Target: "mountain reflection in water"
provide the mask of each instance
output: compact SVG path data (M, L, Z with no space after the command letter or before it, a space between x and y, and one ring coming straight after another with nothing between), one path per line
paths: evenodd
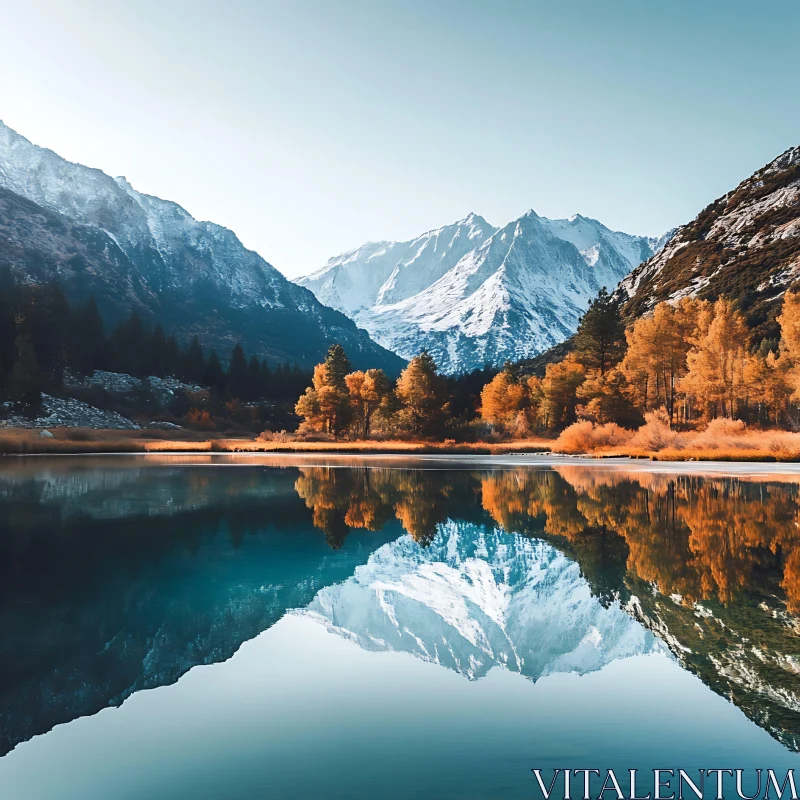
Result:
M587 672L627 655L668 647L677 660L792 750L800 750L800 569L798 481L790 476L761 479L661 473L592 465L498 469L296 466L280 458L226 468L205 457L192 465L134 459L9 460L0 470L0 638L6 658L0 668L1 751L56 725L119 703L136 691L173 682L194 665L222 661L290 610L311 617L366 649L406 651L476 679L498 664L534 679L553 672Z

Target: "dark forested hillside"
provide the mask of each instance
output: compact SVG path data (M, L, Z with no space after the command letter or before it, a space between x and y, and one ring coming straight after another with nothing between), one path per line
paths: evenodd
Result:
M376 344L346 316L321 304L310 291L290 282L258 254L244 247L232 231L212 223L198 221L177 204L137 192L124 178L113 178L97 170L68 162L51 151L40 148L0 123L0 266L8 267L18 281L39 284L58 280L71 303L80 303L94 295L105 321L114 325L134 311L152 325L158 323L184 341L196 335L203 346L227 352L239 341L251 353L271 361L309 366L320 360L333 342L345 344L355 366L379 366L395 376L404 364L399 357Z

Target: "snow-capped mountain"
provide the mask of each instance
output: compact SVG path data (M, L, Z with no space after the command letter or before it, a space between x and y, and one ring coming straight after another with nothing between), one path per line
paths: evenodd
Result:
M626 313L636 317L653 307L657 302L691 296L712 299L726 294L739 300L757 335L777 336L775 317L781 305L775 302L790 285L800 277L800 147L793 147L742 182L737 188L713 202L691 222L679 228L663 248L624 279L618 291L626 302Z
M50 150L38 147L0 122L0 266L9 266L17 277L31 282L59 278L71 299L83 300L93 293L105 316L112 322L134 310L184 338L197 334L203 344L227 349L240 340L248 352L276 360L310 365L320 360L330 343L341 342L355 364L399 370L402 361L375 344L345 316L322 305L312 293L292 283L256 253L245 248L232 231L213 223L197 221L178 204L137 192L124 177L112 178L101 171L67 161Z
M449 521L441 525L433 545L422 549L409 535L382 546L347 581L322 589L307 608L295 612L315 619L332 631L368 650L406 652L456 671L473 680L481 677L497 665L535 679L552 673L575 672L582 674L596 670L616 659L667 648L653 635L618 606L604 607L592 593L577 564L545 542L463 522Z
M444 372L451 373L533 356L572 335L589 302L604 285L611 289L631 270L653 254L660 240L612 231L597 221L578 215L562 220L549 220L531 211L498 230L477 214L404 243L374 242L330 260L322 269L297 281L314 292L320 301L348 315L379 343L408 359L427 348Z

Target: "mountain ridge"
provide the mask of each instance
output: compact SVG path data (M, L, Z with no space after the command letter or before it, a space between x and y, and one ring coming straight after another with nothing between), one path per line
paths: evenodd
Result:
M664 248L634 270L620 282L617 294L623 302L626 316L636 317L648 312L659 301L678 301L682 296L713 300L725 295L737 300L756 338L777 336L776 316L779 312L781 295L800 277L800 146L791 147L703 209L692 221L678 228Z
M311 289L320 300L351 317L381 344L408 359L426 348L446 374L531 357L570 336L589 301L604 286L612 287L645 258L649 257L660 240L611 230L596 220L576 214L567 219L551 220L531 210L498 229L474 212L458 222L433 229L410 241L368 243L329 260L323 268L295 281Z
M203 345L227 351L239 340L248 352L276 361L291 361L308 367L321 360L331 343L342 343L357 367L381 366L396 375L403 360L376 344L344 315L323 305L308 291L293 284L257 253L244 247L232 231L214 223L197 220L179 204L136 191L125 178L113 178L100 170L67 161L50 150L39 147L0 122L0 266L7 266L18 280L38 282L59 279L71 300L83 300L94 293L106 320L114 323L133 310L184 339L197 335Z

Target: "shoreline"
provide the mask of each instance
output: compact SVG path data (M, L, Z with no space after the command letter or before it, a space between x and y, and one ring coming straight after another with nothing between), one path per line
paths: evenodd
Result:
M554 439L529 439L491 443L421 442L404 440L335 442L270 442L246 437L204 436L198 432L183 431L168 437L148 435L149 431L138 431L70 429L52 429L53 437L41 437L39 429L19 428L0 429L0 456L139 454L187 455L216 454L286 455L469 456L550 456L565 464L577 459L604 461L612 459L669 463L713 462L728 463L800 463L800 456L789 454L776 454L745 450L741 452L698 450L655 452L646 453L626 451L625 446L593 452L567 453L553 451Z

